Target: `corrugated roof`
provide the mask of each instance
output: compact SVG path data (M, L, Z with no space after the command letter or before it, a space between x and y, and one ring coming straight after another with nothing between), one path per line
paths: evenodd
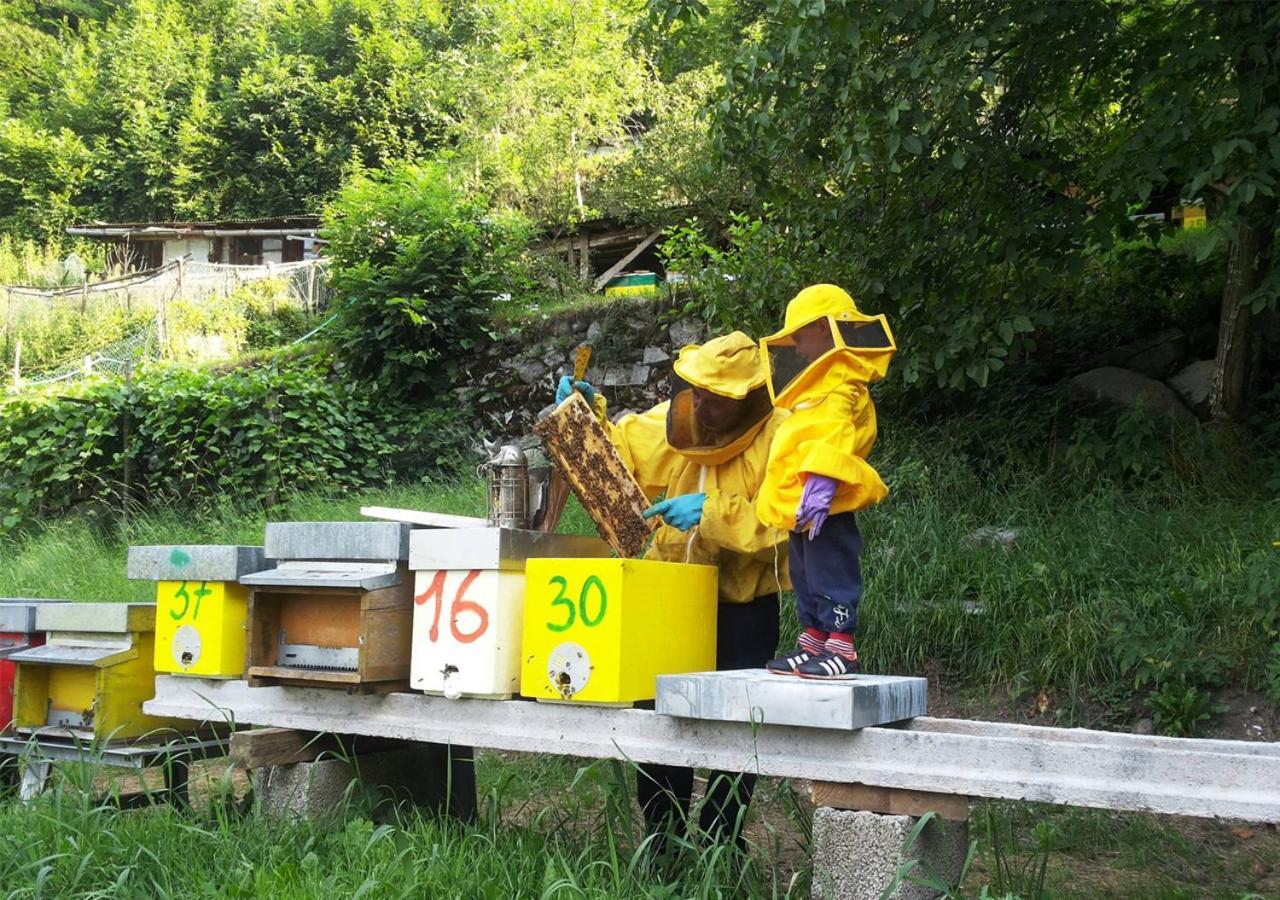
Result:
M269 228L285 228L292 227L311 228L318 227L320 223L320 215L289 215L257 218L190 221L113 222L98 220L72 226L76 228L100 228L104 227L117 228L182 230L198 230L229 227L240 228L260 227Z

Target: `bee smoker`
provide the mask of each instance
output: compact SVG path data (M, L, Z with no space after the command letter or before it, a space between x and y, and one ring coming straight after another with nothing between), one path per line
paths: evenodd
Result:
M526 529L531 525L529 468L527 455L520 448L513 445L505 445L498 448L495 454L481 466L481 471L486 471L489 485L488 522L491 526Z

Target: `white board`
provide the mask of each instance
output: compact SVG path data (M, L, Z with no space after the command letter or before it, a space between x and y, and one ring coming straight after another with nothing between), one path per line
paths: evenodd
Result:
M485 518L462 516L415 510L373 506L361 508L361 515L370 518L404 523L431 528L478 528L487 527L489 523Z

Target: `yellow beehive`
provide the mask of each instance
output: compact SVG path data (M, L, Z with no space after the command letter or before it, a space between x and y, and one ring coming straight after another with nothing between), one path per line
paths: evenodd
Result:
M262 547L227 545L195 545L187 546L131 546L126 570L131 579L157 581L154 665L157 672L216 678L239 678L244 674L249 590L238 583L240 577L266 568Z
M218 678L237 678L243 675L245 660L248 589L235 583L214 582L160 581L157 588L157 615L155 649L155 668L159 672Z
M144 715L141 704L154 696L155 670L153 666L155 607L150 604L97 603L67 603L38 608L35 627L48 633L48 643L10 656L17 663L14 726L19 732L66 735L90 742L133 738L162 729L191 730L193 723Z
M717 576L715 567L644 560L616 559L530 559L527 563L520 693L539 700L624 705L655 698L657 675L713 670L716 658Z

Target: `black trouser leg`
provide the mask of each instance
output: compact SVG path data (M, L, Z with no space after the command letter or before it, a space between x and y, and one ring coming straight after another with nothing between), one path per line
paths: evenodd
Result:
M745 604L720 604L718 615L717 669L721 671L761 667L776 653L779 636L779 599L777 594L769 594ZM744 843L742 830L756 780L752 773L711 772L699 822L701 830L716 841L734 840L741 847Z
M692 794L693 772L692 768L653 764L638 765L637 780L637 798L640 804L648 833L658 836L652 845L654 853L660 855L666 848L668 834L683 834Z
M716 842L734 842L741 848L745 848L745 840L742 831L757 777L751 773L732 773L715 771L709 774L707 790L699 820L700 829Z

